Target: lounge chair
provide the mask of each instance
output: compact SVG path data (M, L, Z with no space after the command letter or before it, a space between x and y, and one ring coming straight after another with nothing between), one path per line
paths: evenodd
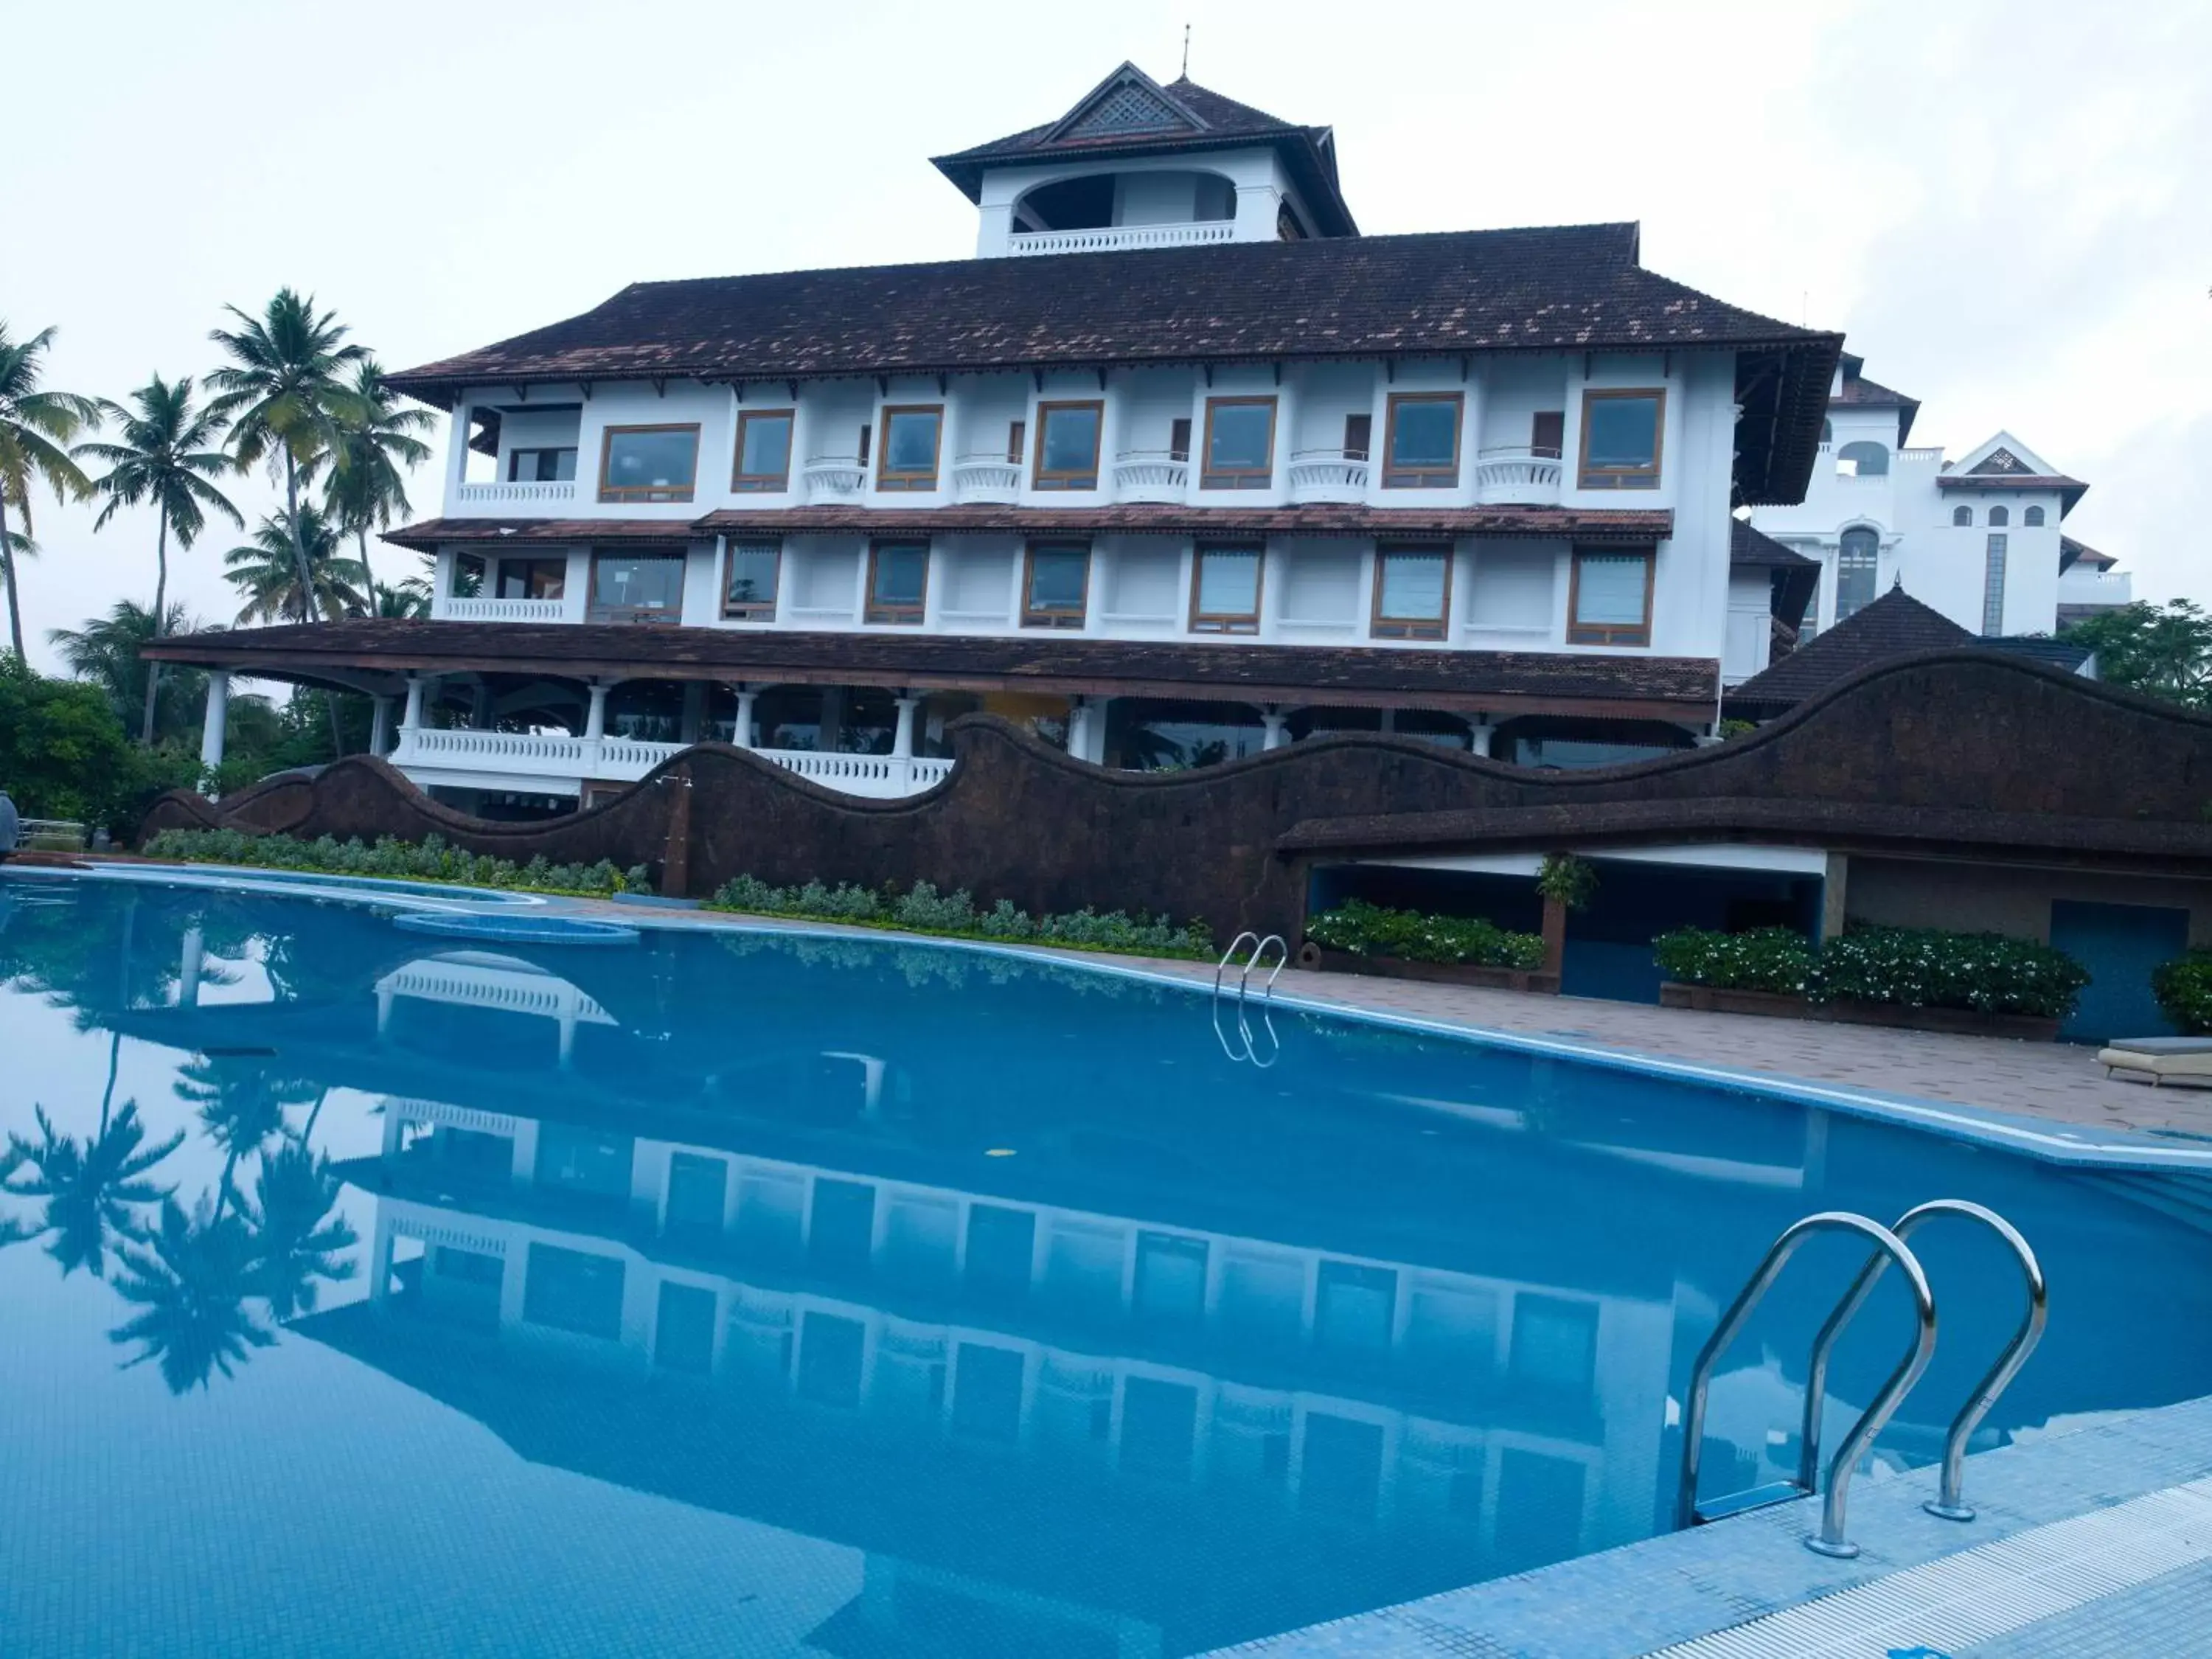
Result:
M2109 1041L2096 1057L2107 1068L2107 1075L2150 1083L2154 1087L2166 1083L2195 1087L2212 1087L2212 1037L2155 1037Z

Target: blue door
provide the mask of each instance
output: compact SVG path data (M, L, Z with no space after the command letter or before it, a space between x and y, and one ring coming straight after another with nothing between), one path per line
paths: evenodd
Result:
M2073 957L2092 975L2092 982L2081 992L2075 1014L2061 1027L2063 1040L2092 1043L2112 1038L2177 1034L2158 1008L2150 989L2150 975L2155 966L2184 954L2187 947L2190 915L2185 909L2057 900L2052 905L2051 943Z

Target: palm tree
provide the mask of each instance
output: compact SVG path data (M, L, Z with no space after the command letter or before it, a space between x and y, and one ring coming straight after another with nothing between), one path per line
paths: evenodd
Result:
M230 353L232 362L209 374L208 384L218 392L208 413L231 426L234 453L240 468L266 459L273 474L281 471L287 497L284 520L295 568L295 597L303 624L314 622L313 583L299 497L300 483L338 442L337 413L347 395L339 377L368 356L362 347L346 342L347 329L335 321L335 312L317 313L312 298L288 288L281 289L257 318L234 306L227 308L241 326L212 331L210 338Z
M11 646L19 662L27 664L15 563L16 543L9 526L8 510L11 506L21 515L25 539L34 534L29 500L33 483L43 479L58 501L83 497L91 489L89 482L65 447L81 430L98 423L102 411L94 399L70 393L40 389L44 357L57 331L50 326L20 343L12 339L3 321L0 321L0 579L7 587Z
M144 1178L183 1143L184 1131L150 1148L143 1148L145 1133L134 1102L126 1101L112 1119L104 1105L99 1131L82 1146L74 1136L58 1134L41 1106L33 1109L40 1140L27 1143L10 1135L10 1151L18 1165L33 1171L28 1178L15 1174L0 1188L13 1195L46 1199L43 1229L56 1235L48 1249L65 1276L81 1266L101 1278L112 1238L135 1239L144 1236L133 1209L164 1199L167 1191Z
M105 617L89 618L80 629L51 629L46 635L76 677L100 684L120 720L127 720L143 706L149 719L155 715L156 690L152 677L158 665L143 658L143 646L162 635L192 631L198 626L181 604L171 605L161 619L128 599L117 601ZM148 741L160 730L179 728L199 692L204 676L186 669L161 687L174 693L166 719L154 719L143 735Z
M411 511L405 489L405 471L429 460L433 451L416 434L431 430L435 421L427 410L401 407L375 359L365 356L355 364L354 376L337 407L337 437L333 447L334 465L325 484L325 507L343 529L356 535L372 615L387 615L377 604L377 589L369 565L368 539L371 529L384 530Z
M201 1055L180 1066L173 1091L179 1098L198 1107L202 1128L227 1155L219 1189L218 1211L233 1191L233 1176L239 1163L288 1132L287 1109L314 1097L310 1085L270 1073L258 1066L226 1058Z
M381 618L416 620L429 618L432 608L432 592L429 582L420 577L414 577L379 591L374 614Z
M109 464L110 471L93 482L92 489L108 497L94 526L102 528L119 507L151 501L157 513L157 583L151 616L155 640L172 631L166 599L167 543L173 533L180 549L188 550L205 526L204 507L218 512L242 531L245 520L232 502L207 479L237 471L235 459L218 449L223 422L210 411L192 408L193 382L188 375L169 384L156 374L131 394L132 410L102 401L104 416L118 423L121 442L81 444L75 453ZM145 672L140 743L153 744L160 665L151 664Z
M289 612L318 614L331 619L362 615L366 603L356 585L364 574L359 562L339 556L337 527L318 508L303 505L288 523L284 516L272 514L262 520L249 542L226 553L227 576L246 599L235 619L240 623L277 621ZM312 605L302 602L304 593L313 592ZM302 572L311 586L301 587Z
M125 1368L157 1359L165 1382L174 1395L206 1384L213 1370L233 1376L233 1364L250 1358L250 1349L270 1347L276 1339L244 1304L252 1292L258 1252L252 1232L243 1218L203 1197L189 1218L173 1197L163 1199L158 1226L140 1243L119 1245L115 1289L125 1299L143 1310L109 1334L111 1341L141 1345Z
M253 1285L279 1322L314 1310L319 1298L318 1281L341 1282L354 1278L359 1265L343 1254L358 1244L358 1235L343 1216L331 1217L343 1188L327 1158L314 1154L306 1142L313 1123L298 1141L260 1158L253 1200L240 1200L240 1210L254 1236L256 1256Z

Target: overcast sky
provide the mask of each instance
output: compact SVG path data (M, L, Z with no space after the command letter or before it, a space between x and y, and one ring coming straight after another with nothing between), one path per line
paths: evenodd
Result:
M1346 194L1365 231L1381 233L1636 219L1647 266L1741 306L1846 332L1873 377L1923 400L1913 441L1961 453L2002 427L2093 488L2067 527L2133 570L2139 597L2212 595L2212 0L2088 7L2075 0L1829 0L1817 8L1692 0L1547 5L1123 0L1070 13L939 0L932 4L380 0L374 6L131 0L118 5L11 9L7 22L9 159L0 169L0 313L16 337L58 325L49 385L119 399L149 374L203 374L225 303L256 309L282 283L312 291L392 368L410 366L574 314L634 280L967 256L975 211L926 159L1055 117L1124 58L1171 80L1188 21L1194 80L1289 119L1335 126ZM23 598L35 657L53 662L44 632L153 590L153 519L124 513L95 537L90 511L42 500ZM219 526L177 564L172 591L210 621L235 611L219 556L239 538ZM235 491L250 515L274 499L258 477ZM415 556L384 548L380 575L410 574ZM414 491L419 514L438 510L434 466Z

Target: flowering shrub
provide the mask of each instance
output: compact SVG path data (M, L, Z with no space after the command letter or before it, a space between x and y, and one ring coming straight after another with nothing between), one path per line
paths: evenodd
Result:
M2152 975L2152 989L2160 1008L2172 1024L2191 1036L2212 1033L2212 951L2198 950L2156 967Z
M727 881L707 903L709 908L896 927L908 932L1205 959L1215 954L1211 933L1196 921L1177 927L1166 918L1082 910L1035 918L1003 898L988 910L978 908L965 889L945 894L926 881L901 894L892 888L879 891L847 884L832 889L817 881L781 889L748 875Z
M483 887L539 890L599 896L652 890L647 868L641 864L624 872L605 859L592 865L550 863L541 856L523 865L453 848L434 834L415 844L386 836L368 846L356 837L342 843L328 835L312 842L277 834L251 836L232 830L172 830L158 832L143 848L149 857L337 874L446 882Z
M1812 944L1793 929L1774 926L1732 934L1697 928L1683 928L1661 935L1653 940L1654 957L1668 981L1723 988L1798 994L1807 992L1816 962Z
M1306 936L1322 947L1372 957L1534 970L1543 966L1543 944L1540 935L1508 931L1480 918L1449 917L1379 907L1355 899L1308 921Z
M1654 939L1654 959L1671 980L1727 988L1803 994L1814 1003L1843 1001L2051 1017L2066 1016L2090 975L2067 954L2039 942L1990 933L1969 934L1942 930L1861 927L1815 947L1789 928L1765 928L1732 936L1687 928Z

